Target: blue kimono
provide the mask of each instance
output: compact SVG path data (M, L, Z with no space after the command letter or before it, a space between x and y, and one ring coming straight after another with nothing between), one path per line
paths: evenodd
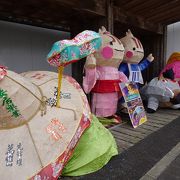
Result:
M122 72L126 75L129 80L129 81L136 82L139 89L140 85L140 84L144 84L141 72L142 71L147 68L150 64L151 62L147 59L143 59L139 64L135 64L125 63L124 62L120 64L119 68L117 69ZM119 99L119 103L122 104L124 103L124 98L122 97Z
M150 64L151 62L147 59L143 59L139 64L135 64L125 63L124 62L120 64L119 68L118 70L122 72L128 77L129 81L136 82L138 85L138 83L142 84L144 83L143 80L141 72L142 71L147 68Z

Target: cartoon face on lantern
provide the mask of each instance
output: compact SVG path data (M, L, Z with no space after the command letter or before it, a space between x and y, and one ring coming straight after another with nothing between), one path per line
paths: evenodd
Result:
M140 40L133 36L133 35L129 29L127 33L126 31L126 36L120 39L123 45L124 45L125 51L124 57L123 61L128 63L135 64L139 63L142 60L144 56L144 50L142 44L141 44Z
M119 67L119 66L123 59L124 53L124 49L123 45L120 40L111 34L107 31L106 31L105 27L101 27L103 28L99 29L99 33L102 39L102 45L100 50L94 54L95 58L97 59L96 64L98 66L106 66Z

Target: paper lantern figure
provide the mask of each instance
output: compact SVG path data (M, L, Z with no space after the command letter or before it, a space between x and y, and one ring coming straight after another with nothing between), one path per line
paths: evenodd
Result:
M156 111L159 106L168 107L176 109L180 108L180 59L180 54L179 52L175 52L173 53L172 53L168 60L166 65L162 71L161 71L160 75L149 82L146 86L141 89L141 93L144 100L148 102L147 108L147 112L152 113L156 112ZM178 83L177 83L179 80L179 86Z
M119 71L123 72L128 77L129 81L135 82L138 83L143 84L143 78L141 72L142 71L147 68L154 59L154 57L150 53L146 59L143 59L144 55L144 50L140 40L133 36L133 35L129 29L127 33L126 31L126 36L120 39L125 48L125 52L123 60L123 64L122 62L119 67Z
M145 86L141 89L141 94L143 99L147 101L147 111L148 113L152 113L156 112L156 111L160 105L160 104L164 103L170 107L176 109L180 108L180 87L177 81L174 80L174 74L175 74L172 68L170 69L168 69L162 73L162 75L153 79Z
M116 113L117 107L118 97L120 93L119 82L127 82L128 80L124 73L118 71L118 68L123 58L124 54L124 47L119 39L108 32L106 30L103 26L99 31L99 33L102 39L102 45L100 50L88 56L85 65L85 75L83 79L83 86L86 93L92 92L92 112L99 117L106 117L114 115Z
M100 48L101 44L101 39L99 34L95 32L86 30L80 33L75 37L71 40L65 40L59 41L55 43L54 44L51 50L48 55L47 59L49 64L58 68L58 80L59 78L58 84L57 103L57 107L60 107L60 101L59 103L60 96L61 82L63 70L65 65L72 63L85 57L95 52Z

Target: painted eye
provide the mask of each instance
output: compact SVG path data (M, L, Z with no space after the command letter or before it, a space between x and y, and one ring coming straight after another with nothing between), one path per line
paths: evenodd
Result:
M110 45L113 45L113 42L111 40Z
M134 46L133 50L135 51L136 49Z

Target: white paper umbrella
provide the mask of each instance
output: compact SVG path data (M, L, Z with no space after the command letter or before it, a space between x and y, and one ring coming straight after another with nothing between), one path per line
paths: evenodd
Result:
M72 154L74 148L83 132L90 125L90 112L87 100L85 95L77 82L70 77L65 76L62 78L61 103L62 108L51 107L52 102L56 100L57 73L43 71L39 71L24 73L25 78L11 71L8 71L6 76L0 80L0 92L6 94L0 97L0 133L1 149L0 158L1 166L0 171L1 179L6 180L4 179L12 180L16 179L20 180L29 179L56 179L60 175L64 165ZM9 111L9 105L13 110ZM13 112L19 112L14 115Z

